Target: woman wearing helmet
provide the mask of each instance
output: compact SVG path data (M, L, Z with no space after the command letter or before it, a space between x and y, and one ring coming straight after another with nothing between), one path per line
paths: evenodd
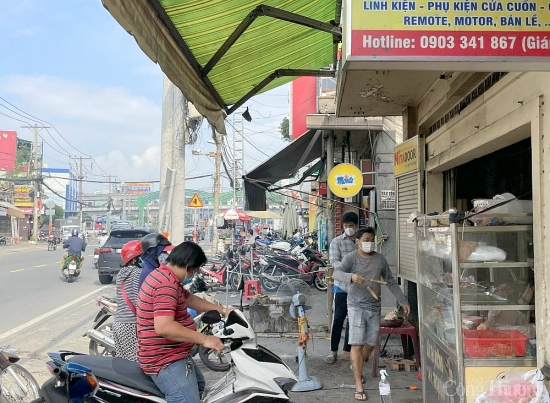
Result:
M125 359L132 361L137 361L137 331L136 310L139 288L139 282L141 271L142 271L140 257L142 253L141 244L139 240L131 240L122 247L121 253L122 261L122 267L116 278L116 290L117 308L114 316L113 331L115 346L116 356Z
M157 233L152 233L145 236L141 240L141 244L143 268L139 281L139 289L146 278L154 269L158 268L161 264L165 264L170 251L173 249L173 246L167 238L163 234Z

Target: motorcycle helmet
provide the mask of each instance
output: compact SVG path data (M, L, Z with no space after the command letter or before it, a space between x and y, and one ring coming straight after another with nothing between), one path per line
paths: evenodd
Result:
M121 253L121 257L124 265L126 265L133 259L140 256L142 253L141 242L138 240L133 240L126 243L122 248Z
M73 229L71 233L72 236L77 236L79 235L79 231L77 229Z
M295 241L298 245L302 245L303 243L303 239L301 237L297 237L296 236Z
M156 248L159 245L163 245L170 246L172 245L168 239L163 235L159 233L152 233L145 236L141 239L141 251L145 252L152 248ZM167 251L173 249L173 248L163 248Z

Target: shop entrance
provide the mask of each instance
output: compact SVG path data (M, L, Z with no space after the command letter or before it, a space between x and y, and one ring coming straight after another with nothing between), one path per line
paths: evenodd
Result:
M531 139L529 138L464 164L455 168L453 173L456 199L445 205L457 206L469 211L473 208L472 200L482 198L491 199L496 195L508 192L521 199L532 200L532 162ZM450 175L449 170L446 175Z

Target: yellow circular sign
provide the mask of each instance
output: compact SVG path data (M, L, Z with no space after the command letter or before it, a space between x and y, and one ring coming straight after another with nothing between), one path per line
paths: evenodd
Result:
M348 163L343 163L334 167L328 174L328 185L332 192L337 196L343 198L355 196L362 188L363 184L363 180L361 172L356 166Z

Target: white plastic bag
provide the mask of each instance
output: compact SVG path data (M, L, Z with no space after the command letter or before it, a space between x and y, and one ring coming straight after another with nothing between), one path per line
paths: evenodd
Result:
M466 258L466 262L500 262L506 260L506 252L498 247L490 246L480 242L477 245L472 253Z
M528 371L509 370L503 373L499 378L492 382L489 390L477 397L474 403L548 403L550 400L550 396L544 384L544 376L539 369Z

